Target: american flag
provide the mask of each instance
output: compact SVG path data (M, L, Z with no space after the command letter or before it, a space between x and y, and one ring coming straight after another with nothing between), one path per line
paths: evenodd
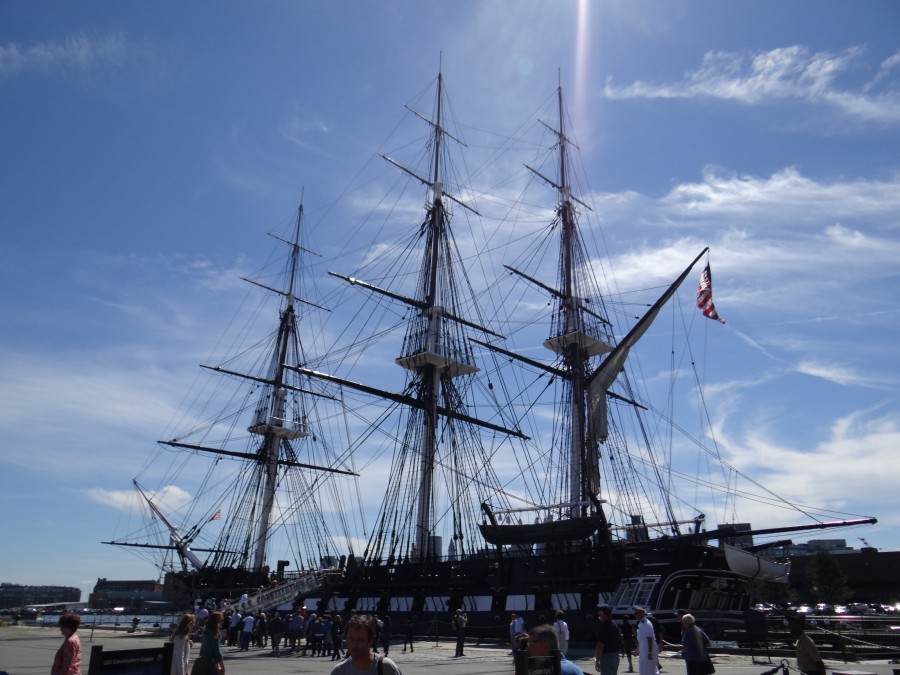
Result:
M716 320L723 324L727 322L717 314L712 297L712 285L710 267L708 263L701 275L697 295L697 305L706 317Z
M221 519L221 510L217 510L217 512L210 518L208 522L216 521Z

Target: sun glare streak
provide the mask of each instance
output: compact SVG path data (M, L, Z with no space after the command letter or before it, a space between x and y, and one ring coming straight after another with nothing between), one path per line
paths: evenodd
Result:
M574 128L581 130L582 136L590 126L586 122L586 115L588 95L587 89L588 85L588 60L590 37L589 31L590 27L589 8L591 0L579 0L578 5L575 47L575 72L573 92L570 98L572 103L569 107Z

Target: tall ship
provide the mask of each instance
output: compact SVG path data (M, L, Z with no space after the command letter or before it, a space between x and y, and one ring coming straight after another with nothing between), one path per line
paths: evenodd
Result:
M785 504L803 523L757 528L737 521L709 523L703 511L686 503L685 495L708 491L702 502L733 514L739 480L774 505L778 496L724 464L710 433L689 434L679 415L704 419L703 388L692 349L706 317L714 317L707 249L698 250L671 271L668 284L639 279L642 288L621 290L601 252L596 200L584 186L561 85L538 117L539 140L501 142L477 174L499 186L494 193L475 188L464 172L466 151L439 73L429 114L409 105L410 119L425 130L424 151L408 158L384 151L378 161L395 176L400 195L377 200L354 234L355 247L329 257L306 246L302 205L289 235L275 237L284 250L281 279L248 279L253 292L278 300L275 330L261 337L250 320L231 357L204 368L216 382L194 397L198 403L134 481L146 520L135 519L127 533L109 542L146 554L165 574L169 591L183 601L215 598L267 609L286 602L318 612L370 612L416 623L424 633L449 632L449 617L459 608L467 612L471 634L502 635L510 612L523 614L531 625L565 611L575 640L589 638L596 606L603 601L621 614L640 603L662 617L688 607L713 635L743 620L756 580L786 581L789 566L764 555L792 532L874 523L874 518L846 519ZM664 387L647 385L638 360L651 331L666 327L677 335L664 343L671 356ZM704 474L679 471L674 457L688 453L703 458ZM499 162L500 150L515 152L525 146L533 154L517 164ZM509 169L518 179L495 178Z

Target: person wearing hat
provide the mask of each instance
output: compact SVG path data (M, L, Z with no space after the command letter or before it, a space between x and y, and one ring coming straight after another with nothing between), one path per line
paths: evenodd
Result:
M799 614L788 617L791 636L796 639L796 654L798 670L807 675L826 675L826 669L823 661L813 640L805 632L805 617Z
M457 609L455 614L451 620L451 627L457 637L455 657L460 657L464 656L464 652L465 634L467 622L467 616L462 609Z
M646 610L641 606L634 606L633 611L637 624L636 629L637 645L634 653L638 658L638 671L640 675L658 675L658 645L653 625L648 619Z

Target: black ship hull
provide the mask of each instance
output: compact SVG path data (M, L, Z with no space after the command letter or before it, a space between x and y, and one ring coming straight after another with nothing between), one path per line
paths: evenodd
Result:
M552 622L556 609L565 611L573 642L591 641L598 603L610 603L616 615L630 614L633 604L646 605L673 635L679 630L674 621L675 609L686 606L703 619L714 636L738 627L751 601L749 579L729 570L721 548L692 543L680 549L635 549L627 545L597 549L545 548L536 552L485 552L484 557L358 566L352 558L340 569L323 576L323 583L311 591L297 594L290 604L293 609L304 605L309 612L346 615L352 611L390 616L395 626L414 624L418 635L451 636L450 619L456 609L464 609L469 619L467 634L472 638L505 640L511 611L524 616L528 626ZM171 587L181 586L181 600L233 599L260 589L252 585L227 586L235 570L220 571L221 579L209 569L203 573L171 575ZM290 583L289 576L279 583Z

